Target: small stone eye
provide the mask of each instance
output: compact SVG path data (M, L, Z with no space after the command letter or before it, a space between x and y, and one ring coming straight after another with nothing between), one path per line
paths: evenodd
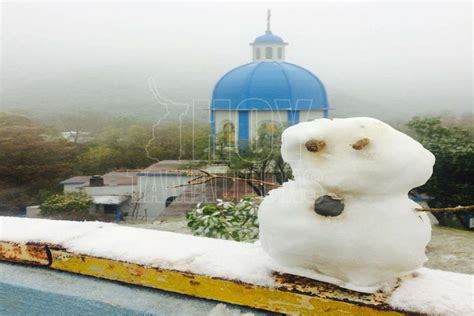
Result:
M306 147L308 151L313 152L318 152L322 150L326 145L327 144L323 141L325 140L314 139L310 139L312 140L308 140L305 144L305 148Z
M344 203L342 199L332 196L328 195L324 195L318 198L317 198L314 204L314 211L319 215L328 217L334 217L339 215L343 212L344 208Z
M368 138L363 138L357 141L353 144L352 143L352 148L356 150L360 150L367 146L369 143L370 142Z

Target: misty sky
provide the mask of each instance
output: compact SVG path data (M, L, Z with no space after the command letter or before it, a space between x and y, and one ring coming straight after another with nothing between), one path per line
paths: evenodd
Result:
M158 117L165 107L154 99L148 84L153 79L161 96L183 104L197 99L196 117L207 118L206 108L215 82L228 70L251 61L251 41L266 30L266 8L272 8L272 31L288 42L287 61L306 67L317 75L327 88L330 104L336 109L331 116L372 116L384 119L407 119L413 115L449 111L458 114L472 112L472 12L470 3L380 3L242 4L102 3L43 3L38 4L18 3L2 4L2 28L1 32L2 56L2 95L0 110L33 109L31 113L50 111L95 111L142 117ZM181 104L171 104L173 116L186 108Z

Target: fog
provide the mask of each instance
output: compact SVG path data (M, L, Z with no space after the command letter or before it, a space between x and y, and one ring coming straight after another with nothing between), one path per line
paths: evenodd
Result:
M108 3L2 3L2 49L2 92L0 109L11 111L18 110L34 114L76 111L96 111L119 115L153 118L161 116L165 105L154 98L149 84L152 80L161 95L180 104L168 103L173 117L187 109L186 104L194 105L196 118L204 120L208 117L207 107L215 82L228 70L251 61L251 42L266 30L266 8L272 8L272 31L288 42L286 60L306 67L317 75L325 84L333 110L330 116L371 116L391 120L404 120L418 114L439 114L447 111L457 114L472 112L472 18L471 3L383 3L239 4Z

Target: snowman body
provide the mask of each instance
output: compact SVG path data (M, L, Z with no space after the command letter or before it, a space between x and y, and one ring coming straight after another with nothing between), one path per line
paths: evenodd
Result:
M259 208L260 239L263 249L274 259L285 266L303 268L313 271L318 278L348 288L372 293L388 282L421 267L426 260L425 248L431 237L431 224L426 214L414 210L420 206L408 198L409 190L426 182L431 175L435 157L417 142L408 136L375 119L365 118L323 119L298 124L285 130L282 136L282 157L292 168L295 179L272 191L264 200ZM344 208L336 214L329 215L319 211L321 197L330 197L338 200Z

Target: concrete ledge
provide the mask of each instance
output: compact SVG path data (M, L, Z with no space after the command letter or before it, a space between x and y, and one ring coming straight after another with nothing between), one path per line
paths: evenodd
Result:
M8 242L0 242L0 261L5 261L26 264L48 266L53 269L137 285L149 287L167 291L270 311L288 314L311 315L322 313L329 315L339 315L344 312L353 315L397 315L406 314L401 311L396 311L384 302L385 297L374 294L370 295L344 290L331 285L301 277L284 274L275 274L275 280L280 286L273 288L185 272L149 267L141 265L68 252L56 246L19 244Z
M472 275L422 268L404 277L391 287L372 294L364 294L344 289L334 285L314 280L308 271L291 267L285 267L275 264L263 250L259 243L242 243L124 226L97 222L80 222L0 217L0 260L24 264L45 266L53 269L148 287L270 311L292 314L312 315L322 313L338 315L344 313L354 315L395 314L474 315L472 300L474 279Z

